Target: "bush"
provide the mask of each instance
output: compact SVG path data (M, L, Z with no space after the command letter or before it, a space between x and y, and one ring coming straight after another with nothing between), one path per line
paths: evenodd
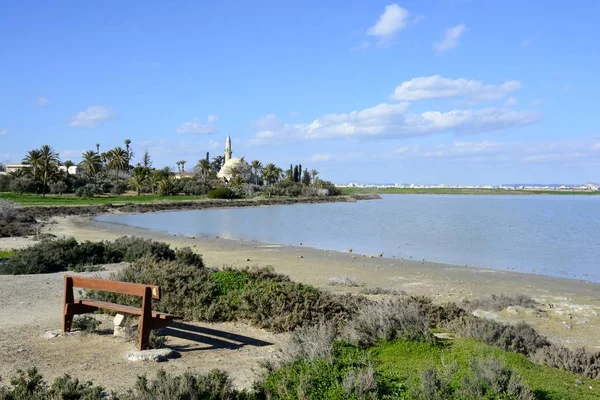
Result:
M120 195L126 192L128 188L128 186L127 184L123 182L119 182L119 183L115 185L110 189L110 193L116 195Z
M536 352L532 358L536 362L567 371L569 371L588 378L600 380L600 352L592 353L583 348L573 350L557 345L552 345L543 347Z
M148 400L163 399L184 400L188 399L227 400L244 399L244 392L240 392L234 389L230 379L224 371L214 370L204 375L198 375L187 373L178 376L167 374L164 370L160 370L157 374L155 380L148 380L145 376L139 377L133 390L131 390L125 395L117 397L121 400Z
M72 181L72 186L73 190L77 190L77 189L86 185L89 183L90 183L88 179L83 177L78 177Z
M434 304L431 299L424 296L410 296L407 301L415 304L428 319L430 328L435 328L443 326L447 323L468 314L465 310L459 307L454 303Z
M9 175L0 174L0 192L6 192L10 191L10 184L12 180L12 177Z
M66 183L62 181L58 181L49 185L50 187L50 192L53 194L57 194L61 195L67 191L68 187Z
M412 386L412 398L426 400L467 399L481 399L532 400L536 398L532 391L512 369L505 368L499 361L493 358L485 360L470 360L470 369L457 388L453 383L457 370L455 364L441 371L431 368L421 371L417 384Z
M477 309L492 311L500 311L505 309L510 306L520 306L526 308L534 308L540 305L535 300L528 296L521 294L515 294L507 295L501 294L500 296L492 295L487 298L472 300L473 301L463 300L459 305L469 311L473 311Z
M30 400L63 399L84 400L101 399L103 396L103 388L99 386L95 386L90 382L81 383L77 378L73 378L67 374L55 379L51 386L48 385L35 367L25 371L17 370L17 375L10 379L10 386L0 386L0 399L11 400Z
M231 189L222 187L221 188L217 188L212 190L208 192L208 197L211 199L232 199L237 198L235 194Z
M203 262L201 256L192 252L188 247L176 251L170 248L168 244L135 237L123 237L111 242L86 242L78 243L74 238L51 240L44 240L30 247L16 251L15 255L0 265L0 274L30 274L49 273L70 270L79 270L83 266L95 265L125 261L132 262L144 257L148 257L163 260L174 260L181 256L179 264L184 265L188 264L196 268L203 268ZM146 283L153 284L152 280Z
M490 320L484 319L469 315L465 315L447 324L446 327L451 331L463 337L472 338L503 349L529 356L533 355L538 350L550 345L547 339L538 333L530 326L522 322L515 325L506 325Z
M335 276L337 277L332 277L328 279L327 284L330 286L337 286L356 287L360 287L361 285L356 279L347 277L343 277Z
M28 210L8 201L0 199L0 237L26 236L35 233L35 229L37 222L35 218L29 214Z
M11 181L9 187L12 192L20 195L24 193L36 193L36 184L32 179L23 177L24 178L17 178Z
M429 322L427 317L416 304L403 300L396 300L383 303L372 303L361 308L357 314L345 326L342 336L348 343L365 348L371 347L382 341L388 341L401 338L408 340L435 343L435 338L429 329Z
M91 183L89 183L84 186L80 187L75 190L75 195L78 197L87 198L91 198L98 194L102 193L101 192L100 188L96 185Z
M393 289L384 288L378 287L374 288L363 288L360 292L361 294L368 295L393 295L395 296L406 295L406 292Z
M98 320L91 315L83 315L79 316L75 316L72 323L72 328L76 330L82 331L86 333L91 333L95 331L102 324Z

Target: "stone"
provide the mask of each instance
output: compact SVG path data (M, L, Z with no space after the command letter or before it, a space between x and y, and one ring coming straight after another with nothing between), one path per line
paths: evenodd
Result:
M129 351L127 354L127 359L132 362L145 361L162 362L167 360L171 358L174 358L178 355L175 351L169 348L164 348L160 349L141 350L143 351L135 350Z
M126 325L127 319L128 319L126 315L122 314L116 314L115 318L114 319L114 325L113 336L120 337L127 337L128 329Z

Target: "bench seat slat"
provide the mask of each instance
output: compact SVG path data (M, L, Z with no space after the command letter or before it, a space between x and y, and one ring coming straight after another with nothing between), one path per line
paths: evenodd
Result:
M85 299L81 299L76 302L79 304L105 309L107 309L119 312L136 315L142 315L142 309L137 307L128 306L102 301ZM169 320L182 319L182 317L162 312L152 311L152 318L155 319Z

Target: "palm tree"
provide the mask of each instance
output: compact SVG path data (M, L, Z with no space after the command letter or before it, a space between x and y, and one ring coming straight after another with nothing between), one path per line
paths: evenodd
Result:
M101 161L100 157L96 151L95 153L92 149L82 153L82 160L80 163L81 168L86 172L88 176L92 176L99 172L101 165Z
M263 168L262 173L263 178L267 183L272 184L276 182L278 174L277 169L277 168L273 163L269 163Z
M124 142L126 149L127 161L126 159L127 164L127 168L129 171L130 160L132 157L132 153L131 155L130 148L131 140L129 139L125 139Z
M259 174L262 170L262 164L259 160L255 160L251 162L251 166L255 179L255 184L258 185L259 183Z
M142 164L145 168L149 168L152 166L152 162L148 151L146 150L144 153L142 160Z
M41 167L41 154L40 150L36 149L33 150L30 150L22 161L24 165L25 164L31 165L33 172L33 179L36 183L37 186L37 172Z
M313 169L310 172L312 179L312 184L314 185L316 181L317 177L317 175L320 173L317 170Z
M101 160L103 166L106 167L108 159L108 154L105 152L101 152L99 156Z
M186 160L182 160L180 161L182 173L186 172L185 171L185 168Z
M115 174L116 184L118 185L119 178L119 174L120 170L124 170L127 167L128 155L124 149L120 147L115 147L109 151L107 156L108 160L108 166L115 170Z
M150 186L153 195L154 194L155 194L157 188L160 182L163 178L160 172L161 171L153 171L148 177L148 182Z
M178 171L181 175L181 163L182 162L178 161L176 163L178 170Z
M63 162L63 165L66 169L66 175L68 178L69 174L69 168L75 165L71 160L67 160Z
M41 160L41 164L43 171L43 176L42 197L45 197L46 191L46 186L48 177L52 169L57 167L60 161L59 156L49 145L44 145L40 148Z
M137 191L137 195L140 196L142 188L146 181L148 177L148 169L141 167L137 168L134 168L134 172L132 177L130 179L129 184L132 189Z
M210 161L206 159L200 159L197 164L195 168L195 170L199 172L202 176L203 177L203 181L206 182L208 175L210 172L211 164L210 166Z

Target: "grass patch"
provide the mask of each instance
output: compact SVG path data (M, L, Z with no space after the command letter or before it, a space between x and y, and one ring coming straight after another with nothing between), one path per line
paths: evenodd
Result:
M409 188L352 188L346 187L341 189L342 195L365 194L371 194L375 193L380 194L466 194L489 195L600 195L600 191L570 191L548 190L516 190L494 189L440 188L425 188L421 189Z
M454 376L453 384L459 385L462 379L467 373L472 358L481 359L493 357L503 361L507 367L514 369L530 387L534 391L536 398L552 400L567 399L598 399L600 388L597 381L586 379L574 374L546 366L535 364L522 355L504 351L471 339L455 339L440 345L432 345L425 343L400 340L381 344L369 350L376 365L376 370L396 379L409 380L420 372L433 366L439 369L456 362L457 370ZM583 383L578 385L578 381ZM590 390L591 385L594 389Z
M15 255L17 253L13 250L0 250L0 259L7 259Z

